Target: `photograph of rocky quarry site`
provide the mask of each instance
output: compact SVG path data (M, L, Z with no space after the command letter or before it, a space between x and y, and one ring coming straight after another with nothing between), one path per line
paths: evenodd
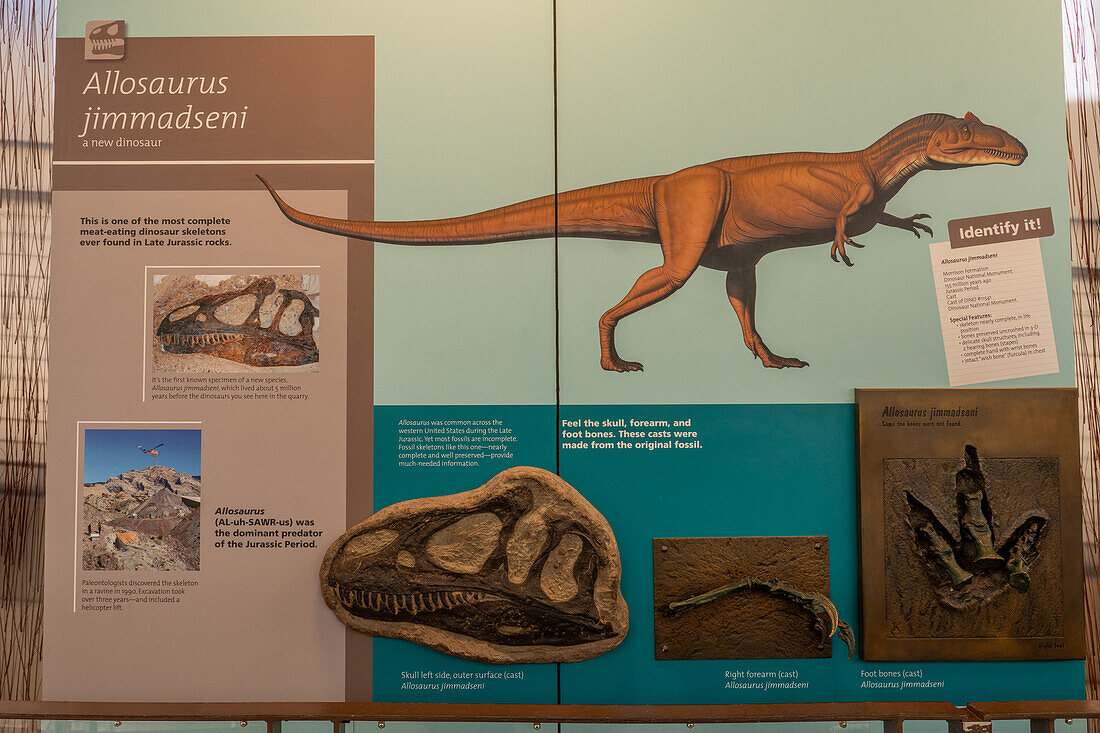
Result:
M201 431L197 429L152 430L132 429L86 429L84 435L83 487L83 512L78 528L83 568L87 570L152 570L175 571L198 570L200 550L201 460Z

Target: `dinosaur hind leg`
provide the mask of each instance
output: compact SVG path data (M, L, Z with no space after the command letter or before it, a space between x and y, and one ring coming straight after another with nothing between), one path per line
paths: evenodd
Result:
M728 271L726 281L727 295L739 319L742 329L745 344L754 355L760 358L765 367L779 368L808 366L808 363L797 358L777 356L765 345L755 326L756 275L754 265L745 269Z
M599 321L599 331L601 350L601 367L606 370L619 372L643 370L642 363L624 360L619 357L615 345L614 332L619 321L624 317L666 298L682 286L691 273L670 273L667 264L643 273L625 297L615 306L603 314Z
M724 203L727 183L724 174L716 169L701 167L668 176L654 186L654 196L657 226L664 260L661 266L648 270L640 276L626 296L599 319L599 330L602 368L609 371L642 371L641 363L620 359L615 347L614 332L620 319L666 298L681 287L698 267L713 233Z

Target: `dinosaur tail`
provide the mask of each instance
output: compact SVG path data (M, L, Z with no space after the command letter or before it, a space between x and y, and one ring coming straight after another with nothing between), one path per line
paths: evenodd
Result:
M485 244L547 237L555 235L555 196L547 196L467 216L434 220L399 222L355 221L338 219L301 212L286 204L266 180L256 174L286 217L294 223L323 232L371 241L395 244L434 246L456 244Z

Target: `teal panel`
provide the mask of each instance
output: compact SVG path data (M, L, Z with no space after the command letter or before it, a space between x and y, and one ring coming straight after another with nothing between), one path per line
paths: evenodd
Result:
M475 489L506 468L524 464L554 471L556 434L555 406L396 407L375 407L375 473L374 498L376 510L399 501L457 493ZM457 658L402 640L376 638L373 643L374 702L499 702L548 704L558 702L557 664L491 665ZM512 458L483 462L478 466L445 466L403 467L398 465L400 420L496 420L513 431Z
M631 611L631 631L620 647L600 657L562 668L562 702L580 704L705 704L882 700L948 700L960 705L974 700L1079 699L1084 695L1084 661L929 663L869 663L847 658L844 644L834 638L832 659L654 661L652 541L656 537L829 536L831 600L859 638L855 416L851 405L677 405L673 406L562 406L561 420L691 420L703 447L690 450L562 450L560 474L605 515L615 532L623 563L622 591ZM803 689L767 689L768 678L750 680L751 673L796 672ZM863 684L885 680L899 683L884 687ZM759 681L762 688L730 686Z

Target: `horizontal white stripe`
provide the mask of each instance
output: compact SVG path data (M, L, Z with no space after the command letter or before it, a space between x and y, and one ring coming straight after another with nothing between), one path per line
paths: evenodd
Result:
M130 420L122 421L118 420L112 421L106 421L102 420L94 421L83 420L77 421L77 425L92 424L130 424L135 425L160 424L202 425L202 421L158 421Z
M375 160L97 160L93 161L59 160L54 160L53 165L94 166L115 166L164 165L373 165Z

